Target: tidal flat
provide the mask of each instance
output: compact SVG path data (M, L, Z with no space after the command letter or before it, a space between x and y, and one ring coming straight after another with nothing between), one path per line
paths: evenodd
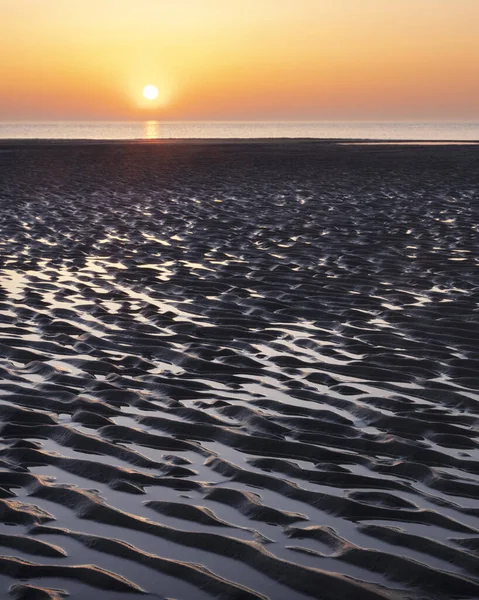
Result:
M144 143L0 142L0 597L126 600L138 596L181 599L372 600L478 598L479 594L479 146L467 145L354 145L314 141L257 141Z

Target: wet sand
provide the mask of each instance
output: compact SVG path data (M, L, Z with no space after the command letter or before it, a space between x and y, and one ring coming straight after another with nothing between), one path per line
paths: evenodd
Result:
M136 597L195 599L434 599L479 598L479 258L479 148L472 146L349 145L319 142L231 143L0 143L0 597L26 598L125 599Z

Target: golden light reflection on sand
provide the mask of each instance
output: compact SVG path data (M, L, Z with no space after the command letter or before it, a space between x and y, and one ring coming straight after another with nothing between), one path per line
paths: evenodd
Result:
M144 139L158 139L159 137L159 122L157 121L151 120L145 122L144 135Z

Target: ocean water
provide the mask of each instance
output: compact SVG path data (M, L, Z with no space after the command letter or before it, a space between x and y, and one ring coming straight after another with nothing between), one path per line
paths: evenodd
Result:
M67 122L0 122L0 139L82 139L105 140L192 139L308 138L318 139L405 140L439 141L479 141L479 122L442 123L394 122L295 122L291 121L277 122L164 122L158 121L102 122L71 121Z

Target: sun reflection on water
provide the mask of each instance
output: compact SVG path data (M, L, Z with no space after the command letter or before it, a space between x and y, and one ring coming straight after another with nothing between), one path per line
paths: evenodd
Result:
M144 139L158 139L159 137L159 122L157 121L151 120L145 122L144 133Z

